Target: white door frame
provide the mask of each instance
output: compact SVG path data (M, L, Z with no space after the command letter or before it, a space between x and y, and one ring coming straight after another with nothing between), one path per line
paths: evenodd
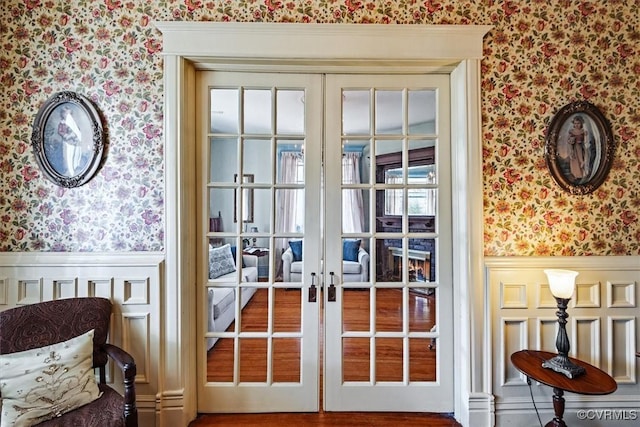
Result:
M195 318L195 227L193 223L197 187L195 178L194 79L196 69L251 71L401 73L449 72L451 76L453 208L455 213L453 226L454 306L461 309L454 316L454 352L455 416L463 425L488 426L493 423L493 404L491 394L489 349L483 288L482 156L480 78L483 38L491 26L310 24L179 22L159 22L155 24L163 35L164 72L165 192L165 240L166 262L162 311L160 405L159 425L186 425L196 414Z

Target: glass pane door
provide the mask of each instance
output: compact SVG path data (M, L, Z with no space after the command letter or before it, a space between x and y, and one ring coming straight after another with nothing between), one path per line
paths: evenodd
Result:
M453 412L453 358L451 236L451 213L449 167L449 113L448 76L350 76L331 75L326 78L326 189L325 284L328 288L325 298L325 409L335 411L414 411Z
M318 409L318 337L319 303L310 298L319 290L316 273L320 272L320 173L322 109L320 77L308 75L263 74L203 72L198 74L198 129L202 130L199 139L198 183L202 191L198 199L199 231L198 330L198 410L202 412L249 412L314 411Z

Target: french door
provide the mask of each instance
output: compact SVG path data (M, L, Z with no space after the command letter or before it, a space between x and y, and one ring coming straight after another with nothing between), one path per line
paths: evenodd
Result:
M198 125L201 157L198 162L200 256L198 260L198 412L242 412L317 411L319 407L320 354L324 363L323 409L330 411L453 411L452 297L449 156L448 76L380 76L201 72L198 76Z
M320 213L320 179L322 147L322 81L319 75L254 74L206 72L198 75L198 129L201 133L199 141L198 183L202 191L198 200L200 246L198 296L198 411L203 412L256 412L317 411L319 406L319 296L321 218ZM283 271L283 258L290 242L301 242L295 277Z
M384 76L328 75L326 79L325 196L326 220L324 257L328 272L334 272L333 279L325 280L325 340L325 409L339 411L398 411L453 412L453 355L450 173L449 168L449 76L434 75ZM354 281L350 271L354 266L343 258L354 240L369 253L371 267L368 280ZM360 177L351 173L356 162Z

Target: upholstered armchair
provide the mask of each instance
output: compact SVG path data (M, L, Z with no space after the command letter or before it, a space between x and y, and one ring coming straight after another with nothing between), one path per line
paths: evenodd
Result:
M85 395L91 386L95 388L95 367L100 371L95 395L100 397L66 413L67 403L54 406L55 417L37 425L46 427L61 426L115 426L134 427L138 425L135 388L136 365L133 358L125 351L114 345L106 343L112 308L111 301L105 298L89 297L63 299L21 306L0 312L0 354L5 364L8 357L36 353L50 364L38 380L59 386L54 389L57 395L61 395L60 389L69 389ZM84 350L86 361L85 377L73 376L70 372L76 367L69 364L69 369L60 360L60 353L64 357L63 349L69 351L70 346L56 347L61 343L73 342L81 338L85 339ZM106 384L105 367L109 358L113 359L115 368L122 372L124 396ZM33 393L29 404L39 401L50 403L50 398L45 396L42 387L37 393ZM75 399L70 390L63 396L67 401ZM1 377L13 375L16 381L15 369L12 373L7 369ZM23 413L29 412L15 403L14 408ZM3 394L4 405L8 405L7 396ZM61 348L57 354L50 347ZM83 357L72 353L70 357L75 358ZM4 378L1 382L5 388L7 382ZM39 413L45 410L37 407Z
M357 261L353 261L343 260L342 282L367 282L369 279L369 268L370 256L364 248L360 247L357 253ZM294 253L290 247L282 254L283 272L283 282L298 282L302 281L302 261L294 261Z

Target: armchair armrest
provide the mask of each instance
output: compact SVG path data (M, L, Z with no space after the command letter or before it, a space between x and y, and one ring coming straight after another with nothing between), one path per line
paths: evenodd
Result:
M293 261L293 253L291 248L287 248L282 255L282 263L283 281L286 282L290 281L291 275L291 265Z
M360 248L358 254L358 262L361 264L367 263L368 264L370 257L370 256L367 251L363 248Z
M361 281L365 282L369 280L369 270L370 256L364 248L360 247L358 254L358 261L361 265L361 274L362 278Z
M122 349L109 343L105 343L102 348L114 361L123 374L124 390L124 409L125 425L130 426L137 426L137 412L135 387L136 365L132 356ZM101 381L103 382L104 369L100 370Z
M258 267L258 257L255 255L247 254L243 254L243 260L246 268L247 267Z
M292 248L287 248L283 254L282 255L282 260L288 262L289 264L293 262L293 253L291 249Z

